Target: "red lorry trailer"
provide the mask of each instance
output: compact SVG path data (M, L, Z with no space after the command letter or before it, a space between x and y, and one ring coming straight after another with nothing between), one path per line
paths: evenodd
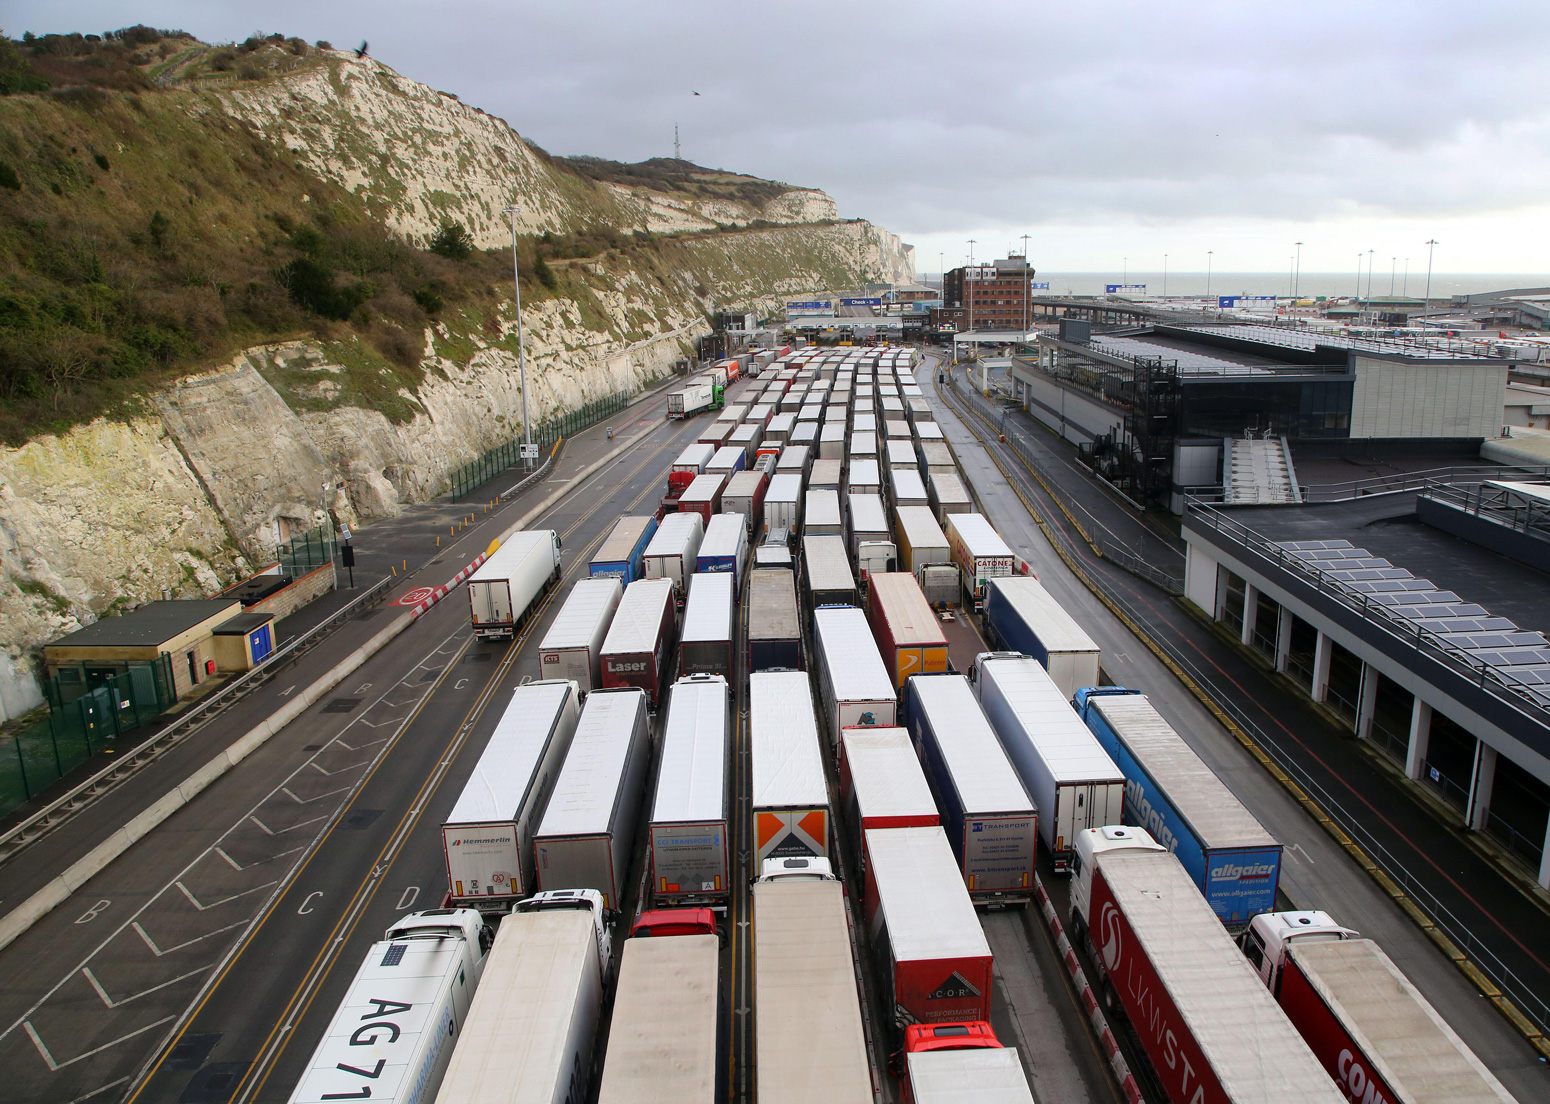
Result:
M1111 1006L1123 1012L1168 1099L1176 1104L1345 1104L1345 1097L1272 998L1178 859L1137 827L1107 826L1078 833L1071 891L1072 932L1088 946Z
M841 805L846 809L860 859L860 874L863 886L868 863L864 833L873 828L928 827L941 823L935 801L907 731L902 728L855 727L842 731L839 772Z
M872 829L864 834L869 863L866 878L865 913L879 981L887 1005L882 1017L893 1026L896 1044L909 1024L989 1020L991 1007L992 955L947 838L941 827Z
M626 587L603 644L601 655L602 683L604 688L637 687L646 692L649 705L654 709L660 699L677 624L673 580L664 578L638 580Z
M1375 942L1341 926L1323 911L1299 911L1256 915L1240 942L1249 960L1292 1023L1351 1101L1361 1104L1508 1104L1514 1098Z
M700 514L704 525L708 526L714 515L720 512L722 495L726 480L726 475L707 473L697 477L680 495L678 508L680 512L695 512Z
M668 479L669 496L675 498L699 475L704 473L706 466L715 454L717 446L707 443L697 442L686 446L675 460L669 472Z
M911 675L946 672L948 668L948 644L940 623L931 608L914 576L907 572L885 572L872 575L867 601L867 618L890 676L896 687L902 690Z

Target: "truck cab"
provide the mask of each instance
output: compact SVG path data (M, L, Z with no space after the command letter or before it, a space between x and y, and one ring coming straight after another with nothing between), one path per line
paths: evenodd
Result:
M710 908L681 908L677 909L655 909L643 911L636 920L630 932L632 938L649 937L667 937L683 935L718 935L715 914Z
M911 1024L906 1031L904 1052L908 1054L930 1051L984 1048L998 1048L1002 1046L989 1023L982 1021Z
M812 857L785 857L764 859L758 881L764 883L784 881L836 881L829 859Z
M558 910L590 911L592 915L601 976L608 978L612 959L610 924L615 914L605 907L602 893L592 889L565 889L544 891L516 903L515 912L522 913Z
M1119 825L1111 825L1098 828L1085 829L1076 835L1072 860L1072 878L1070 888L1070 905L1073 937L1080 941L1088 926L1087 920L1091 897L1092 875L1095 857L1102 852L1123 849L1166 851L1142 828Z
M1279 995L1281 977L1288 949L1292 942L1327 942L1356 938L1358 933L1340 925L1326 912L1314 910L1258 914L1252 919L1248 928L1239 939L1239 943L1261 979L1273 994Z
M896 571L897 550L892 541L863 541L858 544L857 563L860 580L864 585L873 573L884 573Z
M394 942L424 939L461 939L472 948L478 947L470 956L480 970L494 940L494 933L478 910L470 908L437 908L411 914L399 918L385 933L383 939Z

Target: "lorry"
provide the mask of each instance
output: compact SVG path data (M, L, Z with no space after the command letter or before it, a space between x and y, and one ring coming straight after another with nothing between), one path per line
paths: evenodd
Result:
M702 524L707 526L714 515L720 512L721 500L726 480L726 475L708 472L694 480L680 495L678 508L680 512L695 512L701 516Z
M779 567L789 571L794 570L794 562L789 541L789 532L783 528L774 530L765 535L764 539L753 551L753 568Z
M589 577L617 577L626 586L645 577L644 560L645 551L657 530L659 521L653 516L626 516L618 519L611 531L598 547L589 564Z
M905 686L907 724L935 797L964 884L975 903L991 905L1025 904L1033 897L1039 809L1031 799L976 700L965 676L953 674L912 676Z
M903 470L919 475L919 462L914 443L908 440L889 439L885 442L886 456L886 466L890 472Z
M890 473L891 485L890 489L891 501L895 508L904 507L927 508L929 513L929 500L924 483L917 470L910 469L895 469Z
M477 910L441 908L400 917L368 951L289 1099L290 1104L320 1104L330 1100L370 1098L392 1104L418 1104L435 1096L467 1025L467 1014L486 966L494 934Z
M696 573L726 573L732 577L732 594L735 599L739 591L748 560L748 537L746 519L742 514L722 512L714 516L707 527L696 560Z
M646 692L649 706L654 709L660 697L677 626L677 614L673 582L668 579L642 579L626 587L602 647L600 661L603 688L637 687Z
M777 453L785 447L796 421L795 412L777 412L770 417L759 450L774 449Z
M803 500L803 484L801 475L790 473L781 473L771 477L764 499L764 513L761 531L766 534L775 529L783 529L793 533L798 531Z
M1057 874L1069 872L1074 842L1081 830L1124 823L1126 777L1076 713L1068 697L1034 659L1017 653L980 653L971 670L972 683L982 707L1023 784L1040 811L1039 833Z
M745 422L734 427L727 439L726 447L736 447L742 449L745 457L744 470L751 464L757 455L758 446L762 437L762 426Z
M713 421L705 426L699 433L696 439L698 443L707 443L718 449L724 446L733 428L731 423Z
M745 532L749 541L763 534L763 505L769 480L763 472L753 470L740 472L734 475L723 490L721 509L722 513L742 515L745 520Z
M846 429L843 421L824 422L820 431L818 441L818 458L843 461L845 456Z
M668 394L666 416L671 419L686 419L704 411L720 409L724 401L724 385L709 379L696 379L679 389Z
M852 464L858 459L871 460L875 463L878 455L877 436L875 430L857 430L852 432L847 449L847 454ZM859 421L863 416L859 411L858 405L858 412L854 417Z
M517 687L469 778L442 825L441 837L448 880L447 905L503 911L532 891L535 880L532 844L533 834L573 741L580 714L579 688L570 680L538 681Z
M801 670L803 666L802 634L797 605L794 574L787 567L756 568L749 573L747 648L747 671L752 672L774 669Z
M1100 648L1034 576L1013 576L988 579L984 608L984 620L992 645L999 650L1017 652L1031 657L1041 664L1067 700L1072 699L1079 688L1099 685Z
M730 698L727 680L719 675L697 674L682 678L672 686L661 742L661 755L648 831L652 902L656 908L695 906L726 908L731 897L730 838L731 762Z
M949 669L948 644L941 625L912 574L896 571L871 576L866 608L868 622L894 686L901 691L911 675L944 672Z
M852 458L848 465L846 486L848 493L879 495L883 493L882 471L876 459L860 458Z
M934 514L927 506L902 506L896 508L899 561L899 570L913 573L928 602L935 608L958 605L961 591L958 569L953 562L949 542Z
M681 676L705 673L731 679L734 673L734 644L735 634L734 577L727 573L697 573L692 576L680 637L679 670Z
M896 1047L911 1024L988 1020L992 1011L992 954L943 827L868 829L864 834L868 863L864 900L865 916L878 981L885 1004L879 1015L889 1026Z
M605 907L617 911L625 894L641 799L650 757L650 736L645 694L636 687L596 691L586 700L564 763L532 843L540 888L546 890L585 888L600 892Z
M921 440L916 445L924 475L929 479L931 475L939 473L956 474L957 468L950 448L945 441Z
M808 475L807 488L817 490L830 490L838 493L843 484L843 461L836 459L825 459L821 458L814 461Z
M870 828L927 827L940 824L938 808L907 730L895 727L847 728L842 733L839 771L840 805L844 808L860 861L858 873L863 889L868 862L865 847L865 832Z
M511 638L525 625L544 597L561 579L561 541L554 530L528 530L511 534L467 580L472 625L476 639Z
M802 529L804 537L827 535L843 536L844 528L838 491L809 489L806 493Z
M811 690L807 675L799 671L761 671L749 675L749 739L752 784L751 788L755 845L753 868L757 871L765 860L790 856L828 858L830 843L830 804Z
M681 511L665 515L644 552L645 579L668 579L673 582L676 593L682 595L693 572L703 536L704 522L702 515L697 512Z
M904 1053L903 1104L1036 1104L1016 1049L1003 1047L986 1021L975 1022L913 1025L907 1029Z
M874 1090L861 1009L845 891L823 863L792 859L790 868L775 860L752 888L754 958L753 969L754 1061L758 1104L874 1104Z
M585 694L602 685L600 661L602 645L622 595L623 587L616 577L577 580L540 644L540 677L544 679L567 679L576 683L581 693Z
M832 605L858 605L858 596L843 537L838 535L803 536L803 583L809 610Z
M981 513L955 513L946 515L945 528L954 564L958 567L962 589L968 605L976 612L982 608L988 579L1012 575L1016 568L1016 558L1011 549Z
M893 727L898 720L896 688L879 652L863 611L850 606L820 606L813 611L812 641L820 695L831 755L838 760L841 730L855 726Z
M929 501L941 524L947 526L949 515L970 513L974 511L973 500L956 470L952 472L928 471L927 486Z
M1329 1074L1350 1100L1389 1104L1505 1104L1514 1098L1377 944L1338 924L1329 914L1318 910L1259 914L1239 941L1252 966Z
M1167 1100L1214 1104L1342 1104L1346 1100L1263 985L1178 860L1137 827L1107 826L1078 833L1071 886L1070 925L1074 942L1084 944L1097 971L1102 1001L1125 1017Z
M436 1100L436 1104L504 1104L508 1102L586 1100L590 1085L594 1042L612 959L605 903L596 891L581 889L542 893L518 903L516 911L501 923Z
M747 465L748 454L744 446L728 443L719 448L706 466L705 474L719 475L729 480L734 474L745 469Z
M695 442L685 447L675 460L669 471L668 479L669 497L677 498L696 476L703 474L706 465L715 454L715 446L707 443Z
M846 498L849 547L853 555L858 555L859 548L863 543L892 545L887 513L880 496L872 493L850 492ZM865 581L866 573L862 571L862 580Z
M1224 924L1245 926L1253 915L1275 909L1283 848L1162 717L1143 694L1120 687L1092 687L1078 690L1074 704L1079 715L1126 778L1125 823L1144 827L1156 842L1175 854Z
M640 1104L667 1100L679 1104L716 1104L725 1099L727 1028L719 981L719 942L715 934L688 934L659 938L632 937L624 943L597 1104Z

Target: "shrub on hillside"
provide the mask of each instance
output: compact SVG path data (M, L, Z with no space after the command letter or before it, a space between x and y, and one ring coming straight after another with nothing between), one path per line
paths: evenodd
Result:
M429 246L430 251L444 257L454 260L466 260L473 252L473 242L465 228L458 222L448 221L443 223L432 239Z

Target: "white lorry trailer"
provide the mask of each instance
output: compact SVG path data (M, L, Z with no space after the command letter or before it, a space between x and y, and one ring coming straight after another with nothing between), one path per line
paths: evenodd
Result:
M481 980L438 1094L435 1104L560 1104L587 1099L593 1063L593 1047L611 961L611 943L601 896L592 890L565 890L525 899L500 925Z
M898 703L894 684L863 611L851 606L820 607L814 611L812 636L814 656L830 754L837 762L841 730L854 726L892 727L897 723Z
M810 685L806 673L799 671L760 671L749 675L749 719L752 803L756 849L752 858L754 871L767 859L790 856L827 858L830 853L830 804Z
M289 1099L290 1104L322 1104L326 1101L370 1098L388 1104L421 1104L434 1098L467 1025L467 1015L488 958L494 934L477 911L471 909L439 909L402 916L369 951Z
M1082 830L1123 823L1126 777L1074 710L1067 695L1036 660L1018 653L983 653L976 657L972 675L979 702L1018 774L1039 809L1039 833L1057 873L1068 872L1075 838Z
M953 561L958 567L967 604L976 611L983 605L988 579L1013 575L1017 562L1015 554L983 514L965 512L946 515L944 523Z
M704 519L701 513L680 511L665 515L644 552L645 578L668 578L674 582L676 592L680 597L685 593L689 576L694 572L696 558L703 539Z
M679 679L671 689L662 739L661 757L648 831L652 897L656 907L707 906L721 908L730 903L731 883L729 830L730 778L730 700L727 681L718 675L698 674Z
M1100 649L1082 627L1049 593L1038 579L1026 576L1009 576L988 579L984 607L984 618L994 648L1030 656L1042 665L1068 702L1080 688L1099 685Z
M527 530L512 534L467 580L472 624L476 638L510 638L524 625L545 594L560 581L561 573L561 541L554 530Z
M567 679L576 682L583 695L601 685L600 658L601 648L623 592L623 586L618 578L593 578L576 581L540 645L540 668L543 679Z
M578 686L567 679L529 683L517 688L441 830L448 880L450 905L501 909L531 892L535 877L532 846L533 832L573 740L580 713Z
M725 1098L727 1032L719 983L719 939L711 934L684 934L658 938L630 938L624 944L597 1104L717 1104Z

